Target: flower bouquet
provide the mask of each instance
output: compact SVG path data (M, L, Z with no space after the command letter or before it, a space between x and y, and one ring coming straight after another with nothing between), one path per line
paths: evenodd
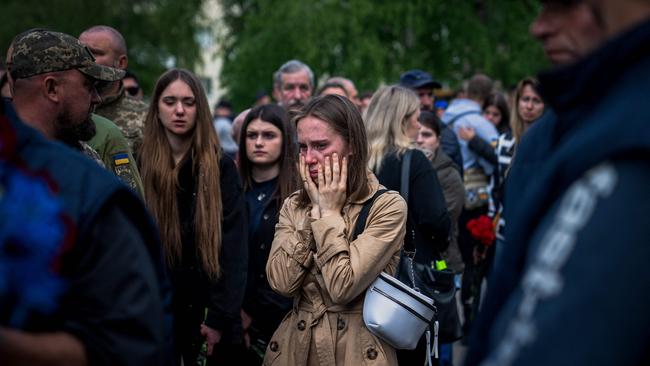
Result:
M463 285L468 290L469 296L465 297L463 302L465 315L465 323L464 328L466 332L469 330L470 325L477 314L480 302L482 282L486 276L489 266L490 259L488 255L488 251L493 245L495 241L495 232L493 220L486 215L482 215L470 221L465 225L473 240L473 263L466 264L464 276Z

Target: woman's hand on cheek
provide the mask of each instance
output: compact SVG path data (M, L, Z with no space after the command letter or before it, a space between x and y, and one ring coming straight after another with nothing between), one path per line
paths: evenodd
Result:
M340 215L347 197L347 157L343 157L339 162L339 157L336 153L325 158L325 168L319 166L318 175L318 187L320 212L322 217L334 215Z
M312 180L310 176L307 164L305 162L305 158L303 154L300 154L298 170L301 176L302 183L303 187L307 193L309 198L312 203L312 218L316 219L320 218L319 199L319 194L318 189L315 184Z

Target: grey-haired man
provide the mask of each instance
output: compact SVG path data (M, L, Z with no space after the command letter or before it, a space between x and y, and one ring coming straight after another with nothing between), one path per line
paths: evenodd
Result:
M311 99L314 87L314 75L309 66L302 62L297 60L290 60L281 66L274 74L274 86L273 93L274 97L280 106L284 107L288 111L298 110L303 106Z

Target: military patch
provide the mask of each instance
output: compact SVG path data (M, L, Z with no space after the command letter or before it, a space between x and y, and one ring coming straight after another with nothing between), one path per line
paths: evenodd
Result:
M133 173L129 165L116 165L114 169L117 176L133 190L137 193L137 186L134 178Z
M119 154L113 155L113 158L115 166L121 166L119 165L129 164L129 157L127 153L121 153Z

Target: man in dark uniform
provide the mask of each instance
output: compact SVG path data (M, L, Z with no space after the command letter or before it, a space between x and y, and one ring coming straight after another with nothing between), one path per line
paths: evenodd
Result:
M577 46L562 54L545 42L545 51L557 61L571 63L539 75L542 95L557 116L532 135L537 145L525 147L529 134L523 139L515 163L519 173L506 182L506 194L518 193L510 206L506 234L507 243L496 264L489 291L468 352L467 365L648 365L650 361L647 345L650 341L650 314L647 310L650 299L650 275L647 264L650 253L648 242L650 220L647 193L650 182L650 114L647 108L650 72L650 0L549 0L543 1L545 22L567 20L570 13L578 17L564 23L562 34L573 36ZM599 30L583 32L586 19L593 19ZM539 20L532 29L537 37L553 35L547 29L541 33ZM526 181L525 191L509 189L508 185L518 186ZM583 52L588 52L583 59L575 58ZM585 5L590 14L581 13Z

